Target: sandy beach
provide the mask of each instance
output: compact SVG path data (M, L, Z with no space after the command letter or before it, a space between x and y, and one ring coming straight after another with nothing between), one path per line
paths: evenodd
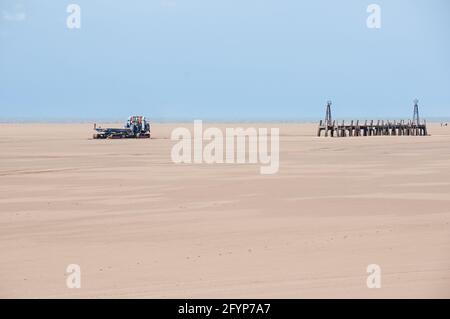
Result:
M450 128L430 123L428 137L391 136L332 138L316 137L316 124L212 124L218 127L280 127L280 165L278 174L260 175L258 164L173 164L170 155L172 145L170 134L173 128L192 124L156 124L152 125L152 139L132 140L92 140L92 124L0 124L0 298L129 298L314 298L450 298ZM69 289L66 285L66 266L77 263L81 268L81 289ZM366 266L377 263L382 269L381 289L368 289Z

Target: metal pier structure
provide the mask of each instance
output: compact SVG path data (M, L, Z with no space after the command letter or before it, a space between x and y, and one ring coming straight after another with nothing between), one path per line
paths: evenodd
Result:
M352 120L347 124L343 120L340 124L336 120L332 120L331 111L331 101L327 101L325 120L320 121L317 134L318 137L322 136L322 132L324 132L324 136L339 137L364 136L428 136L426 120L421 121L419 116L418 101L416 98L414 101L414 110L413 119L405 121L405 120L394 121L388 120L373 120L361 122L358 120Z

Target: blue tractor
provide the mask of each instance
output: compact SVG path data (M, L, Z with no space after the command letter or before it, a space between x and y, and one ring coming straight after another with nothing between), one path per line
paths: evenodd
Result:
M96 132L93 136L94 139L107 139L130 138L151 138L150 129L150 124L145 117L141 116L130 116L127 121L123 128L104 128L98 127L94 123L94 129Z

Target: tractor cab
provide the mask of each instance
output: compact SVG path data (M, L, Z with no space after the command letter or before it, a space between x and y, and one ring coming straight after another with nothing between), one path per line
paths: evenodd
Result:
M150 125L146 118L142 116L130 116L127 121L125 128L130 129L134 135L138 137L141 135L150 134Z

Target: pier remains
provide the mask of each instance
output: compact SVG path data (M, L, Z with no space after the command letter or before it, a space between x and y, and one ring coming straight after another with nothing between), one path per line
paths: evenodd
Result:
M414 111L412 120L369 120L365 120L364 122L357 120L352 120L348 124L343 120L339 123L335 120L332 119L331 110L332 101L327 102L325 119L320 121L317 134L318 137L322 136L322 132L324 132L324 136L339 137L366 136L428 136L426 120L421 121L419 115L418 100L414 99Z

